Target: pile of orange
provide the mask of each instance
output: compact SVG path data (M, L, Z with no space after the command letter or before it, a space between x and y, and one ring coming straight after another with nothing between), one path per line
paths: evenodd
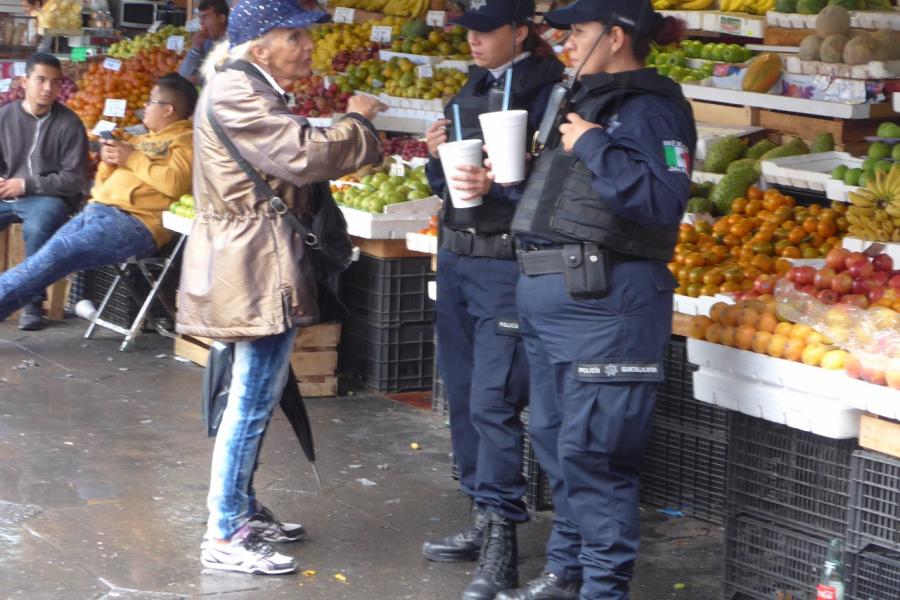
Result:
M754 352L833 370L843 369L848 352L834 348L824 336L807 325L780 321L776 315L774 302L765 302L754 299L746 299L732 305L722 302L713 305L708 316L696 316L692 318L689 327L690 337Z
M752 185L744 197L733 200L731 214L712 224L701 221L693 225L682 224L674 256L668 267L680 283L676 293L694 297L752 290L759 275L783 275L791 266L790 259L824 257L830 249L840 245L849 225L846 218L847 203L834 202L829 208L819 205L797 206L794 199L774 189L763 191Z
M79 91L66 104L77 113L89 131L101 119L117 121L122 128L140 123L135 111L142 109L156 80L163 75L177 71L181 58L177 53L161 48L155 48L138 54L131 58L123 61L119 72L102 68L101 62L93 62L88 68L79 84ZM107 99L119 99L128 101L125 119L113 119L101 116Z

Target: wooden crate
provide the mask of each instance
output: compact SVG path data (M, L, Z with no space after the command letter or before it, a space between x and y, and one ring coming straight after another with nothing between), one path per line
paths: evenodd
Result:
M860 424L859 446L895 457L900 459L900 423L866 414L862 414Z
M692 316L674 311L673 315L672 330L672 334L688 337L689 330L689 326Z
M378 258L388 259L393 258L422 257L430 255L412 251L407 248L405 239L399 240L375 240L350 236L354 245L360 248L361 252Z
M809 140L813 139L817 133L831 133L836 145L847 147L854 144L863 143L866 136L874 135L879 125L888 119L879 118L873 119L841 119L793 114L761 109L759 113L759 120L758 125L772 131L799 137Z
M695 100L691 100L690 103L693 110L695 121L700 122L726 126L748 127L753 126L760 126L759 119L760 109L748 107L735 106Z
M211 340L205 338L183 335L179 335L175 340L173 353L177 356L188 360L202 367L207 366Z
M4 271L24 261L26 256L24 239L21 223L15 223L0 233L0 271ZM45 314L48 319L58 321L64 319L64 308L69 286L69 281L66 277L47 287L47 298L44 303ZM9 317L13 319L18 318L19 310Z
M301 328L294 346L295 350L302 349L336 349L339 343L341 334L341 325L338 321L331 323L323 323L311 327Z

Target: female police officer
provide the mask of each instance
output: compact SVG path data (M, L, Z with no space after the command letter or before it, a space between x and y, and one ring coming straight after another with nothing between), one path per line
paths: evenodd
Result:
M462 490L473 500L473 524L461 533L423 544L423 553L430 560L448 562L481 559L479 570L463 597L469 599L492 599L498 590L517 586L515 525L529 518L522 499L525 489L521 466L523 432L519 414L527 401L528 379L525 351L519 336L515 294L518 272L509 226L522 188L494 185L484 167L468 167L445 182L437 152L438 146L447 141L448 118L436 122L426 134L431 158L426 169L432 188L441 195L449 184L473 198L483 194L483 204L476 208L456 209L446 200L441 217L441 240L438 262L437 338L439 367L445 382L449 406L452 444ZM510 108L529 110L532 131L539 121L552 85L562 79L564 68L547 45L534 32L530 20L535 8L533 0L488 0L475 3L454 22L467 28L474 66L470 67L468 83L451 102L459 106L461 132L465 139L483 139L477 115L501 109L505 78L509 76L510 61L514 61Z
M672 291L677 286L666 265L672 254L690 186L690 157L697 139L691 110L676 83L641 67L653 40L665 44L677 40L681 24L653 12L648 0L579 0L545 16L554 27L573 29L566 47L576 64L582 67L556 140L549 141L532 166L532 172L516 211L512 228L517 237L522 274L517 287L521 327L531 368L530 431L539 462L551 478L555 512L544 574L522 588L497 594L498 600L579 599L625 600L638 548L638 465L647 440L657 385L663 378L662 358L671 331Z

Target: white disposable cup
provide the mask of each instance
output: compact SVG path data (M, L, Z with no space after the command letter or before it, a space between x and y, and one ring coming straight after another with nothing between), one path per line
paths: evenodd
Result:
M75 304L75 314L79 317L92 322L97 318L97 310L94 304L90 300L84 299Z
M525 180L525 162L528 111L523 110L507 110L480 114L479 118L495 182L500 184L517 183Z
M457 208L470 208L479 206L483 203L482 195L468 200L462 198L471 192L458 191L454 186L453 176L459 174L458 167L462 165L472 165L481 167L483 163L482 140L476 139L472 140L465 140L441 144L438 148L446 183L453 206Z

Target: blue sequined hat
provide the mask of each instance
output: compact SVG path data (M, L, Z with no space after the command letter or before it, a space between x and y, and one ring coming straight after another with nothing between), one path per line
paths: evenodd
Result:
M231 47L256 39L264 35L272 29L281 28L293 29L304 28L314 24L328 21L331 17L325 11L305 10L300 8L297 0L239 0L229 15L227 36Z

